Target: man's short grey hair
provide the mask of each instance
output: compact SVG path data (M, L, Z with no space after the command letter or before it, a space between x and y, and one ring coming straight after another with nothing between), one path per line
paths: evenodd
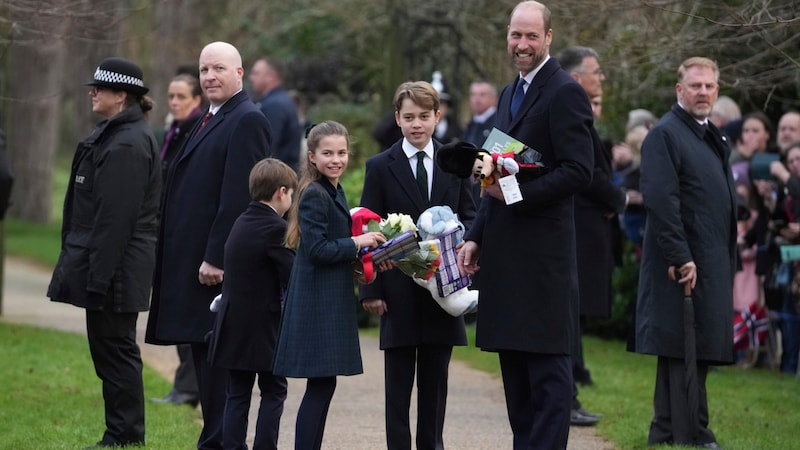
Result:
M563 70L569 73L579 71L586 57L594 57L599 61L600 59L598 53L593 48L581 46L571 46L561 51L556 57Z
M712 108L711 115L713 117L721 117L725 119L725 122L729 122L738 119L742 117L741 111L737 103L731 98L727 96L719 96L714 104Z
M634 109L629 112L626 127L626 132L630 131L637 126L645 126L648 130L659 120L651 111L644 109Z

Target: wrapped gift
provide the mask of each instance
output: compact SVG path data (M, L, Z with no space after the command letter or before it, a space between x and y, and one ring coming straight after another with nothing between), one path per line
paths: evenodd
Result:
M385 242L373 250L365 249L361 249L362 261L365 255L370 254L373 264L378 264L389 259L399 260L409 254L418 250L419 246L415 231L406 231Z
M449 230L436 238L440 241L441 263L434 274L436 281L439 295L445 297L460 289L468 287L471 283L471 278L467 275L461 276L457 266L457 255L456 246L463 238L463 230L459 227Z

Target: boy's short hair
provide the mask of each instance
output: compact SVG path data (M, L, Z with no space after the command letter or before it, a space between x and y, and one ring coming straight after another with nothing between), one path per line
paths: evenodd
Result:
M420 107L427 110L439 111L440 103L440 98L438 93L434 87L429 83L424 81L414 81L412 82L404 82L398 88L394 96L394 101L395 111L399 112L402 106L403 100L407 98Z
M273 197L275 193L280 187L285 186L287 189L296 190L298 182L297 174L286 163L274 158L266 158L256 163L252 169L249 176L249 190L251 197L254 201L270 201Z

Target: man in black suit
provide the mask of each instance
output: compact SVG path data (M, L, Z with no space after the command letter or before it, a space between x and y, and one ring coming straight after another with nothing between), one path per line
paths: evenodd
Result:
M272 133L272 152L275 158L282 160L294 170L298 171L301 143L303 130L301 130L298 118L297 106L283 85L285 66L281 61L273 57L259 58L253 65L249 77L253 92L258 98L256 102L269 122Z
M385 368L386 436L388 450L408 450L412 447L409 414L412 390L416 374L418 393L416 448L421 449L442 448L449 363L453 345L467 345L464 318L450 316L434 300L429 293L397 268L379 275L372 284L360 286L360 298L365 309L381 316L380 347L384 352ZM470 181L442 171L435 163L435 156L441 144L430 137L440 116L438 94L428 82L406 82L399 87L395 95L395 120L405 136L387 150L367 160L361 205L384 217L391 213L408 214L416 222L422 212L432 205L450 206L467 228L471 224L475 211ZM424 194L417 182L422 169L420 164L425 167Z
M593 383L590 373L585 366L581 339L585 316L608 317L611 311L611 276L615 263L614 250L619 244L620 235L618 214L624 210L626 203L626 193L613 182L610 151L604 146L594 127L592 127L594 158L593 176L591 184L575 196L575 219L580 298L580 320L575 325L579 333L573 353L573 377L576 383L588 385ZM590 47L572 46L558 53L557 59L563 70L567 72L580 84L590 99L602 95L602 82L605 78L601 69L597 52ZM600 416L584 409L578 399L576 385L570 423L581 426L594 425ZM598 110L593 109L594 120L599 120Z
M265 117L242 89L243 68L240 54L233 45L216 41L204 47L199 57L200 83L210 105L208 113L192 131L192 135L169 168L164 194L151 308L147 327L146 342L159 345L191 344L199 388L204 424L198 443L197 449L222 449L222 416L225 400L227 371L209 365L207 358L208 346L206 338L213 326L214 316L208 309L212 299L220 293L224 274L223 261L224 245L233 223L249 204L248 176L255 163L269 155L271 142L269 125Z
M472 83L470 87L470 108L472 113L472 117L465 130L462 140L473 144L480 148L494 126L496 118L497 88L490 82L481 80L477 80Z
M511 15L507 38L509 54L519 72L517 79L506 87L500 96L495 127L542 153L541 162L551 170L537 178L517 184L504 179L505 194L498 183L487 186L476 218L459 253L459 269L464 273L476 273L480 261L480 305L477 316L476 345L483 349L498 352L515 449L564 449L568 440L573 387L571 353L575 331L572 325L578 312L578 289L573 196L590 184L594 162L592 147L592 114L587 94L548 54L552 40L551 13L545 5L534 1L518 3Z

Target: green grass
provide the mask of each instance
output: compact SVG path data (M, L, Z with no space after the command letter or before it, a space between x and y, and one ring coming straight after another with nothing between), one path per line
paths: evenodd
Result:
M10 218L4 221L5 235L5 250L7 254L21 257L41 263L51 267L55 266L59 254L61 242L60 233L61 227L60 223L42 224L29 223Z
M104 430L104 412L100 381L95 375L86 340L83 336L37 328L0 323L0 353L3 361L0 368L0 447L10 449L73 449L96 443L101 438ZM184 449L192 447L200 431L200 413L196 409L146 403L146 438L149 448L168 449ZM171 388L171 384L152 369L145 367L144 374L145 398L160 396Z
M721 446L726 449L781 449L798 448L796 417L797 400L800 396L800 378L762 369L745 370L734 366L726 366L710 370L707 380L709 406L710 428L714 431ZM625 352L625 343L585 337L584 350L587 367L591 370L596 386L581 388L580 400L588 409L605 414L598 426L600 433L621 449L645 448L649 423L652 416L652 400L656 366L656 357ZM662 446L665 449L681 447Z

